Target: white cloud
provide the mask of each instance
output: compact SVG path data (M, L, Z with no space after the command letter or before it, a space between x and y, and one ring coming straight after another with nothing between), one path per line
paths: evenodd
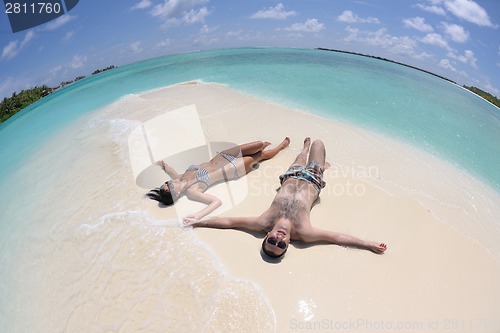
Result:
M441 67L449 71L454 72L464 77L469 77L467 73L464 71L460 71L455 68L448 59L441 59L439 65Z
M138 53L142 51L141 44L141 42L140 41L136 41L129 44L129 49L134 53Z
M209 27L209 26L205 24L206 25L203 25L200 29L200 34L207 34L211 33L217 29L217 27Z
M425 11L433 13L438 15L445 16L446 14L445 10L441 7L435 6L436 5L431 5L417 4L416 6L421 9Z
M181 19L182 22L188 24L194 24L199 22L202 23L204 22L204 18L210 13L206 7L201 7L203 8L197 9L199 10L193 9L183 15Z
M25 37L21 43L21 46L19 47L24 48L35 36L35 32L33 30L29 30L31 31L28 31Z
M485 9L475 2L471 0L444 0L443 4L446 9L454 15L469 22L482 26L496 27L491 21Z
M447 56L453 59L455 59L461 62L469 65L474 68L477 68L477 63L476 65L477 60L472 50L465 50L463 55L457 55L453 52L448 52Z
M49 70L49 74L52 75L54 75L62 71L63 70L63 66L62 65L58 65L54 67Z
M467 42L469 39L469 32L465 30L462 26L455 24L450 24L443 22L442 25L444 31L452 40L456 42L463 43Z
M487 82L483 85L485 89L483 90L488 91L497 96L500 92L498 89L493 86L489 80L487 80Z
M18 44L19 42L17 39L16 41L12 41L7 44L3 49L2 54L2 59L11 59L15 57L19 52L21 50L18 48Z
M66 42L70 41L73 37L74 37L75 33L74 31L71 31L67 32L63 38L63 41Z
M207 2L207 0L164 0L163 4L156 5L153 9L151 13L152 16L156 16L168 19L183 15L194 8Z
M337 21L341 22L350 23L373 23L377 24L380 23L378 19L373 17L369 17L365 19L358 16L351 11L347 10L337 17Z
M29 85L26 79L21 78L17 77L15 79L11 77L1 78L0 76L0 98L2 98L10 96L14 91L18 91L24 89L24 87L29 87Z
M468 22L476 24L480 26L486 26L495 28L499 26L493 24L486 10L473 0L427 0L431 3L430 5L422 4L417 4L416 6L424 10L440 15L445 16L447 11L455 16Z
M324 24L319 22L318 20L313 18L314 19L309 19L307 20L303 23L296 23L289 27L285 28L286 31L299 32L317 32L315 33L322 31L324 28Z
M141 0L141 1L132 7L131 6L131 10L144 9L148 8L152 6L152 4L151 0Z
M208 45L212 45L218 42L219 41L218 38L212 37L207 36L209 35L200 35L192 41L192 44L196 46L197 45L204 45L204 46Z
M77 18L76 17L68 14L65 14L52 21L48 23L39 30L44 31L52 31L56 30L71 21Z
M32 39L36 36L34 31L30 29L26 34L23 40L19 43L19 40L12 41L10 42L3 48L1 57L0 59L4 59L8 60L13 58L17 56L22 49L27 46Z
M154 6L154 7L150 13L153 17L158 17L165 20L165 26L179 25L183 23L188 25L198 23L203 23L205 18L209 14L209 10L205 7L197 7L207 2L209 0L164 0L163 4Z
M281 2L274 7L271 7L260 10L250 16L250 18L255 19L285 19L291 16L295 16L297 12L291 11L285 11L284 5Z
M228 32L224 36L226 40L228 40L235 41L233 40L256 43L254 42L256 41L260 41L264 39L262 32L256 31L245 31L241 29L237 30L233 30ZM266 38L271 39L274 37L267 35L266 34Z
M403 22L406 28L407 27L412 28L418 30L422 32L429 32L433 31L433 30L432 26L426 23L424 18L420 17L414 17L412 18L404 19Z
M172 44L172 40L167 38L167 39L160 41L156 43L156 47L161 48L167 47L171 45Z
M456 71L456 68L454 68L448 59L441 59L439 65L441 67L447 69L447 70Z
M87 60L87 58L86 56L74 55L72 59L70 65L71 68L76 69L80 68L84 66Z
M17 40L9 42L8 44L4 46L0 59L4 59L7 60L15 58L19 53L23 49L36 37L35 30L28 30L22 41ZM53 31L61 27L67 23L75 19L77 17L66 14L66 15L61 16L53 21L48 23L44 26L42 28L36 29L36 31Z
M269 40L273 41L277 38L282 41L283 37L281 34L278 38L276 35L272 35L268 32L249 30L237 29L239 30L232 30L228 32L224 35L224 40L233 42L235 41L256 44L260 43L264 40Z
M226 33L225 37L233 38L235 37L239 37L243 34L243 30L241 29L238 30L230 31Z
M417 41L407 36L395 36L388 34L385 28L380 29L376 31L361 31L357 28L353 28L349 26L346 30L348 34L344 40L348 42L357 42L363 44L385 49L394 54L409 56L416 59L423 60L431 58L433 57L425 52L419 53L416 51Z
M430 33L423 37L420 41L427 44L436 46L449 50L451 50L447 42L440 34L434 33Z

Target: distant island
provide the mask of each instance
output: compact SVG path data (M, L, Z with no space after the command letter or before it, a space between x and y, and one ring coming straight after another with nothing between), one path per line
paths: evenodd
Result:
M11 97L7 98L4 98L0 105L0 124L21 110L40 99L59 89L86 77L84 76L79 76L73 80L62 82L58 87L49 87L45 85L38 87L38 86L27 90L23 90L18 93L13 93ZM455 82L449 79L431 72L409 65L391 60L385 58L347 51L323 48L317 48L317 50L328 51L350 54L372 58L397 64L418 70L456 84ZM463 87L467 89L500 108L500 100L495 96L476 87L463 85ZM91 75L95 75L111 69L118 68L113 65L104 68L95 70Z
M13 93L11 97L7 98L4 98L0 105L0 124L15 114L38 100L63 87L85 78L85 76L79 76L73 80L61 82L60 86L54 87L49 87L45 85L40 87L38 86L30 89L24 90L18 93ZM95 75L111 69L118 68L113 65L104 68L95 70L91 75Z

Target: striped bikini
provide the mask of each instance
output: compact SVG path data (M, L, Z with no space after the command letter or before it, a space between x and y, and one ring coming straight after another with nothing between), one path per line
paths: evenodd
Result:
M196 176L197 182L201 182L205 184L208 188L210 185L210 179L209 172L207 169L203 168L201 168L197 165L190 165L187 169L186 171L197 171L196 174ZM193 184L191 186L195 184L193 183Z
M190 165L187 169L186 171L197 171L196 174L196 179L197 181L191 185L191 186L195 184L196 183L201 182L205 184L208 188L210 185L210 177L209 172L208 170L204 168L200 168L199 165ZM234 156L223 152L218 152L218 154L219 154L234 166L234 179L238 179L239 177L237 168L236 163L238 158Z
M234 166L234 179L238 179L239 178L238 171L236 164L237 160L237 157L234 156L223 152L218 152L218 153Z

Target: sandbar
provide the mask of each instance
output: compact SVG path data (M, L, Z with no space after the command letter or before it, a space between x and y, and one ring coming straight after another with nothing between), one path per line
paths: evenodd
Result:
M263 259L260 253L262 235L233 230L194 228L195 235L211 249L231 276L254 282L269 300L275 315L277 332L330 331L370 332L389 330L401 332L499 332L500 328L497 312L500 307L500 265L498 259L498 229L487 216L469 214L466 207L457 207L462 201L453 199L461 193L459 189L448 187L443 173L449 174L449 164L418 149L355 126L286 107L233 90L223 85L191 82L191 84L176 85L140 94L145 102L154 100L157 105L162 101L166 111L194 104L199 114L207 140L241 143L262 139L277 144L286 136L291 137L291 145L272 160L263 162L259 168L236 182L246 182L248 191L244 200L230 208L211 215L230 216L256 216L269 206L279 186L278 176L291 164L298 153L306 136L324 141L327 149L327 159L332 166L325 174L326 187L322 192L320 201L312 210L312 223L317 226L388 244L388 249L384 255L332 245L307 245L293 242L282 262L271 263ZM151 213L160 218L176 217L175 210L151 204ZM486 192L476 193L497 202L498 193L479 185ZM455 172L467 182L476 182L461 171ZM448 192L454 204L446 204Z

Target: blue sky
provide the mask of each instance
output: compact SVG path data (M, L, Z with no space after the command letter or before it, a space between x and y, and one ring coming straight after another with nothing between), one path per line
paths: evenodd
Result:
M460 84L473 85L500 97L500 1L496 0L287 0L280 1L264 0L243 1L226 0L80 0L79 4L68 13L55 20L29 30L13 34L2 3L0 17L0 98L11 96L13 92L44 84L53 86L81 75L89 75L96 69L111 65L119 66L168 54L220 48L264 46L311 48L318 47L341 49L384 57L422 68L446 77Z

